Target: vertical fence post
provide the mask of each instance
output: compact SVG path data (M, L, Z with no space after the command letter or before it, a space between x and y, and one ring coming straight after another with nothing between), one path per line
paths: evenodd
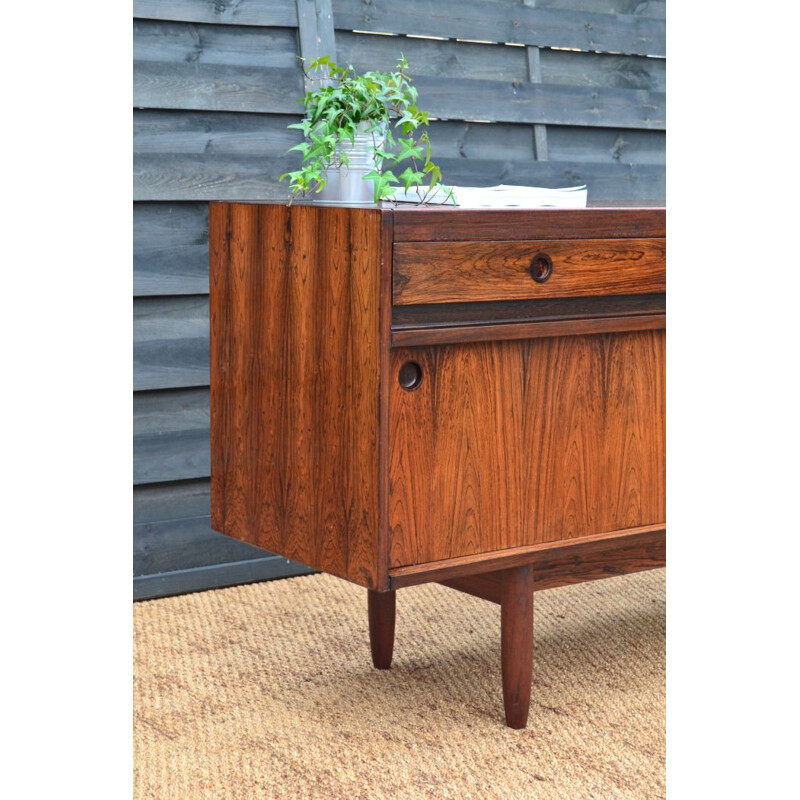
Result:
M335 61L336 55L334 27L332 17L332 0L296 0L299 33L300 55L307 60L327 55ZM330 81L326 76L310 77L306 74L305 81L306 92L318 86L323 86Z
M534 136L534 156L537 161L548 161L547 144L547 137L546 126L543 124L533 124ZM538 46L527 46L528 69L529 81L532 83L541 83L540 50ZM525 6L535 7L536 0L523 0Z

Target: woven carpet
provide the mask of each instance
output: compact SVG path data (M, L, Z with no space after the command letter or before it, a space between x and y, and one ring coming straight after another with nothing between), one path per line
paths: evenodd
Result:
M277 798L542 798L637 798L662 798L665 794L665 569L536 593L534 663L531 712L527 730L515 731L504 727L499 656L499 607L435 584L398 591L395 655L391 671L373 670L369 655L365 590L326 575L312 575L134 604L134 798L193 800Z

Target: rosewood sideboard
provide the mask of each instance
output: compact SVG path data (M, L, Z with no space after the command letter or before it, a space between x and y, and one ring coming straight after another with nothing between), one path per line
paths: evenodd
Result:
M212 525L218 531L367 588L370 641L374 666L388 669L392 658L396 590L431 580L501 605L502 686L507 725L526 726L531 689L534 591L665 565L665 210L661 208L512 209L480 210L434 207L344 207L215 202L209 207L210 252Z

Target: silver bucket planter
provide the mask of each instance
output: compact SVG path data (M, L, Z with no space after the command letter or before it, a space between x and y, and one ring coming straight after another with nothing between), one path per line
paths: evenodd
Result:
M368 133L369 123L359 123L353 142L345 141L338 146L334 165L329 170L326 176L326 187L315 197L320 203L373 205L374 191L374 181L363 177L376 168L380 169L381 160L374 157L373 146L382 146L384 136L378 132ZM346 157L341 159L340 154Z

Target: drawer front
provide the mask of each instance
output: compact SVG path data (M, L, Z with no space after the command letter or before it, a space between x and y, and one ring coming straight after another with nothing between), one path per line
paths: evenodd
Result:
M666 287L665 239L660 238L622 239L427 242L404 242L393 245L393 303L399 305L462 302L643 294L664 292Z
M390 567L401 567L660 524L665 515L664 330L630 333L393 349L391 358L389 476Z

